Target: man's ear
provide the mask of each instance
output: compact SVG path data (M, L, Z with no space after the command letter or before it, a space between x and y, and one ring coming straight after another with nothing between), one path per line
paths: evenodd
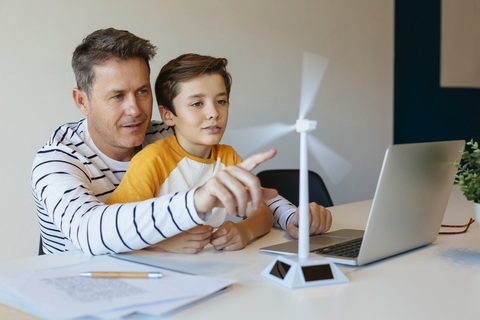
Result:
M173 113L162 105L159 105L159 112L163 122L167 125L173 127L175 126L175 123L173 117L174 117Z
M74 101L76 105L79 110L83 115L88 116L89 114L89 101L87 96L85 92L77 88L74 88L72 93Z

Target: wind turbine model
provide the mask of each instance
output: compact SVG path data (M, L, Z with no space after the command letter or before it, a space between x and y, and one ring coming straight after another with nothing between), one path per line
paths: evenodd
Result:
M303 53L302 83L299 118L294 126L290 126L276 123L259 130L267 130L269 139L263 143L272 141L294 130L300 133L300 153L299 210L299 247L297 256L279 256L263 270L262 275L274 281L291 288L319 285L348 282L348 278L330 261L317 255L311 255L309 251L309 233L308 162L308 152L307 141L308 133L316 128L317 122L304 118L312 107L328 63L327 59L311 53ZM325 172L334 183L338 183L349 170L351 166L334 152L313 137L309 137L311 142L315 143L317 151L317 160L325 165ZM258 130L246 129L251 133L258 134ZM245 139L250 142L259 140L257 135L256 139ZM335 175L338 171L342 175ZM243 139L247 138L242 134Z

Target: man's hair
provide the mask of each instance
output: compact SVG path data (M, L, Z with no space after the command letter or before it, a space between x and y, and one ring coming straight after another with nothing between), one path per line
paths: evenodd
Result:
M180 56L167 63L161 70L155 82L155 93L158 105L162 105L176 116L175 109L173 103L174 98L180 93L180 86L182 82L186 82L204 74L209 75L218 74L222 76L224 80L227 93L229 97L232 81L230 73L226 69L229 60L223 58L217 58L189 53Z
M143 59L147 65L149 72L150 70L149 61L156 55L156 47L147 40L140 38L129 32L124 30L119 30L112 28L96 30L89 35L78 45L73 54L72 61L72 67L76 77L77 87L86 93L89 98L91 98L92 90L92 86L95 80L95 74L93 70L93 66L100 65L111 59L126 60L133 58Z

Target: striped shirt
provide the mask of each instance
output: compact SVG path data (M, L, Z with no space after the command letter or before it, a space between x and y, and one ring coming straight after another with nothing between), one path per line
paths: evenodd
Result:
M81 250L92 255L123 252L141 249L204 223L210 218L211 214L197 214L193 201L194 189L166 195L139 202L120 204L105 205L104 202L121 182L129 163L115 161L107 157L97 149L88 133L86 118L78 122L64 124L56 129L47 143L37 153L33 162L31 179L33 196L36 206L44 253L52 253L75 250ZM285 229L296 208L283 198L279 197L267 202L273 212L275 225ZM145 138L144 146L170 135L173 131L162 122L152 121Z

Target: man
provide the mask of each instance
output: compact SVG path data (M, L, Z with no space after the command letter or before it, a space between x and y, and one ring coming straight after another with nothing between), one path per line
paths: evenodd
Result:
M185 240L185 252L193 252L206 241L212 230L202 224L210 218L213 207L224 206L229 214L243 216L250 200L254 209L267 210L259 208L261 200L275 197L276 191L269 189L262 189L258 180L250 171L259 164L273 157L275 149L255 155L238 165L228 167L202 186L191 190L134 203L107 205L103 203L121 181L131 159L143 146L168 136L172 133L170 128L161 122L151 121L152 102L149 61L154 57L156 48L146 40L137 37L131 33L110 28L93 32L75 50L72 61L77 83L72 95L77 107L86 117L76 123L68 123L56 129L49 141L36 155L32 169L32 191L36 205L44 252L52 253L79 249L92 255L141 249L172 237L193 237L195 241ZM323 232L329 229L331 222L331 214L322 207L318 206L311 210L311 233ZM292 221L286 231L295 236L296 226Z

